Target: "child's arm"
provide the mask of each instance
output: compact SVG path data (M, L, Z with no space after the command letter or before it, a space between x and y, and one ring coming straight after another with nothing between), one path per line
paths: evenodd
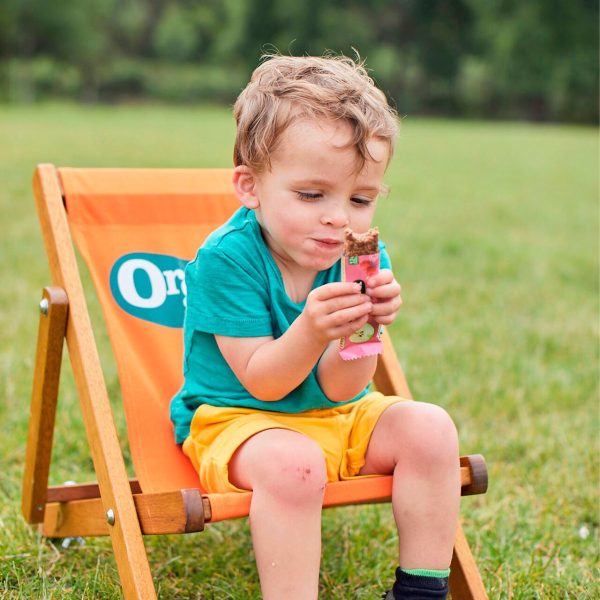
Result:
M304 310L284 334L276 340L269 336L261 337L231 337L216 335L215 339L223 356L244 387L255 397L264 401L273 401L281 399L304 381L330 343L352 333L364 325L373 306L368 296L360 293L360 285L350 282L336 282L319 287L309 294ZM369 376L357 392L368 384ZM355 394L343 399L352 398Z
M371 380L375 371L377 363L377 356L369 356L354 360L345 361L339 356L339 343L331 342L319 362L317 377L324 392L331 401L342 401L350 399L359 393ZM390 269L383 269L367 281L367 293L373 300L371 314L377 322L383 325L388 325L393 322L402 303L400 294L401 288Z
M355 360L343 360L340 355L339 340L331 342L319 362L317 378L324 393L332 402L340 402L348 400L356 396L366 387L373 377L377 364L377 355L363 357Z

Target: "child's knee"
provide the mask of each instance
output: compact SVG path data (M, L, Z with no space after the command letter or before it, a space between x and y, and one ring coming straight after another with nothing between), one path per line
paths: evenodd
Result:
M261 490L282 502L293 504L304 504L314 502L321 502L327 478L325 459L321 448L314 442L308 438L299 439L294 443L276 449L268 460L268 464L262 471L263 475L254 487L254 492Z
M411 462L415 465L427 469L440 465L456 462L458 465L458 437L455 425L448 413L442 407L432 404L416 402L411 405L412 413L406 424L409 431L405 431L404 451L409 453Z

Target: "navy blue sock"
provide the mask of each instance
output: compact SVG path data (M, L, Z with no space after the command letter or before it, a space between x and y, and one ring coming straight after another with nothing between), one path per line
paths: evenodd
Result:
M395 600L445 600L448 592L448 577L449 571L409 570L404 570L398 567L396 570L396 581L393 587L393 593Z

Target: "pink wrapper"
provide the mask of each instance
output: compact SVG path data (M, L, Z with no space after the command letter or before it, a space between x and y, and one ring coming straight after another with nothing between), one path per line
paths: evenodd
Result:
M353 334L340 340L340 357L345 360L352 360L382 353L383 347L381 339L383 327L370 317L366 324L359 330ZM364 293L367 279L379 271L379 253L367 255L355 256L342 256L342 280L362 283Z

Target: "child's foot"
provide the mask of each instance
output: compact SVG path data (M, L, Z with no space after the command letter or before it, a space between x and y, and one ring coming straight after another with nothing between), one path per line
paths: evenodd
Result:
M388 590L382 597L383 600L445 600L448 592L448 577L436 577L417 575L407 573L398 568L396 571L396 581L392 590Z

